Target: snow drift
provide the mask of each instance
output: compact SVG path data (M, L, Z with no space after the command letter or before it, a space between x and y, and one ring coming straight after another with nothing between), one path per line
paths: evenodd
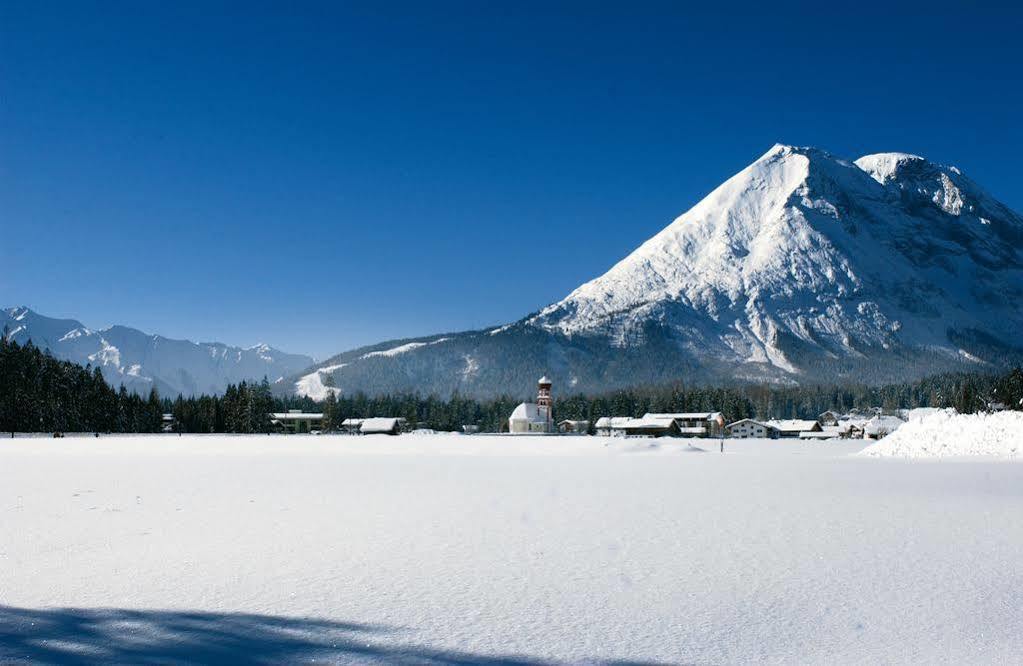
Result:
M1016 458L1023 452L1023 412L1003 412L992 414L957 414L953 411L941 411L916 419L912 419L892 434L863 450L860 455L883 457L924 458L935 458L965 456L996 456Z

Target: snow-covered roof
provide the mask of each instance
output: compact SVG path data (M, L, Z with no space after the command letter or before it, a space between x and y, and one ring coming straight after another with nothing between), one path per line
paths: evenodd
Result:
M668 419L672 420L676 419L683 420L717 420L722 416L720 412L700 412L696 413L650 413L644 414L643 418L659 420Z
M272 413L271 417L276 420L280 421L285 420L317 420L323 418L323 413L290 412L282 413Z
M386 417L375 417L363 419L360 430L363 434L381 433L394 432L405 419L400 418Z
M595 424L595 428L611 428L620 426L630 421L632 417L605 417L607 416L598 418Z
M782 432L799 432L816 430L820 428L819 423L815 420L804 420L790 419L788 420L770 420L766 424Z
M749 418L745 418L732 423L725 426L730 429L735 426L745 423L750 423L758 425L769 428L773 428L769 423Z
M523 402L515 408L510 417L510 420L523 420L531 422L546 422L546 417L540 415L539 408L535 403L527 402Z
M550 384L552 383L550 379L545 375L544 375L538 380L538 384Z

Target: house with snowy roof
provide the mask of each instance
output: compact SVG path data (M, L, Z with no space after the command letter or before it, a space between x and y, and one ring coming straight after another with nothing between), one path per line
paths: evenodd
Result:
M777 437L784 438L799 438L802 432L822 432L821 424L814 420L787 419L789 420L771 420L767 422L777 433Z
M595 423L595 428L597 435L607 437L619 435L625 432L620 428L629 421L632 420L631 417L607 417L605 416L598 419Z
M597 421L595 425L598 435L611 436L634 436L657 437L667 436L684 437L718 437L724 434L724 419L720 412L702 412L700 413L646 413L640 418L618 417L603 417Z
M271 414L271 426L280 431L285 433L292 434L309 433L322 427L323 417L323 413L306 413L299 409L290 409L288 412Z
M776 430L766 422L755 420L750 418L746 418L732 423L726 426L726 432L730 438L773 438L777 436Z

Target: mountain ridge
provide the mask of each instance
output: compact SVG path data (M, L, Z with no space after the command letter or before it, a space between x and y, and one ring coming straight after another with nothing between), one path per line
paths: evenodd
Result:
M246 348L237 347L218 342L195 342L170 338L117 324L101 329L91 329L77 320L45 317L24 305L0 310L0 327L7 327L9 339L23 343L31 339L36 346L49 350L57 358L100 368L106 380L113 386L123 385L131 391L146 393L154 387L164 396L191 395L222 392L229 383L259 380L266 376L273 382L314 364L314 359L305 355L282 352L262 343Z
M864 379L880 381L911 378L932 371L996 366L1020 357L1023 291L1023 219L955 169L904 153L879 153L848 161L816 148L777 144L601 275L530 316L488 331L430 336L374 346L378 351L405 346L386 358L348 352L334 356L309 373L293 378L297 392L322 398L328 390L382 392L401 390L492 395L507 390L526 391L535 377L549 370L563 388L591 391L662 380L806 382ZM657 355L661 369L647 357Z

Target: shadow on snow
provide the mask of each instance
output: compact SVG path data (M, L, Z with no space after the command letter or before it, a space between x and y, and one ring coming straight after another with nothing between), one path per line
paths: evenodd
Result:
M257 614L78 608L29 609L0 606L0 663L67 664L191 664L195 663L272 664L303 662L371 662L426 665L441 664L530 665L550 662L527 657L475 654L404 645L388 645L380 641L395 629L383 626L305 618L280 617Z

